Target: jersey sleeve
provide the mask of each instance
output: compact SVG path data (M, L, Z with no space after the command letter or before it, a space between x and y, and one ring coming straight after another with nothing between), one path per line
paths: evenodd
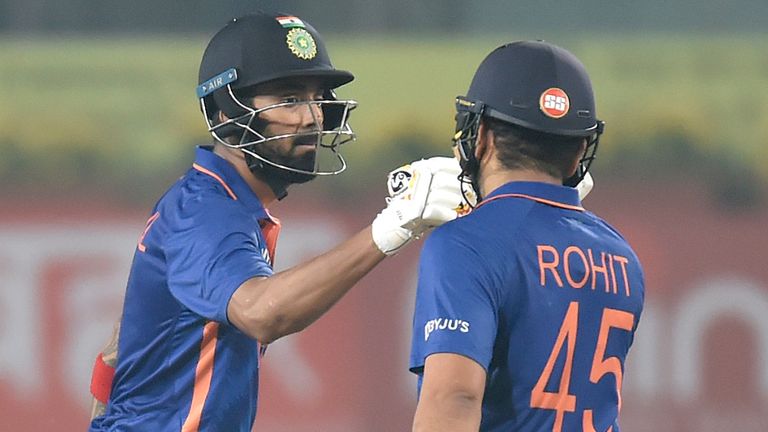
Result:
M481 254L466 242L454 231L438 229L428 239L421 254L416 300L413 323L410 370L420 375L428 355L438 353L455 353L471 358L487 370L490 364L498 323L498 293L493 284L491 274L485 271Z
M266 246L259 232L257 221L231 201L222 201L216 205L210 205L192 210L178 227L172 227L166 247L166 256L168 268L168 284L170 292L181 303L195 313L208 319L229 324L227 316L227 306L232 295L238 287L248 279L255 277L272 275L272 268L262 254Z

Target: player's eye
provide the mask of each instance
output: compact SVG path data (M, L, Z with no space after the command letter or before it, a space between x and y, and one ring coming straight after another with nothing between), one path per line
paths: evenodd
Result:
M294 96L287 96L282 98L281 103L296 103L300 101L300 100L298 97Z

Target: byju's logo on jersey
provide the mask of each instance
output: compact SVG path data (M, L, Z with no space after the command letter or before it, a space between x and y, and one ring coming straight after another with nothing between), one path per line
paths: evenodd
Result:
M427 321L424 327L424 337L427 342L432 332L441 330L454 331L459 331L463 333L468 333L470 328L470 323L466 321L458 319L438 318Z
M413 177L412 173L404 167L393 172L389 174L388 187L390 196L394 197L402 193L410 186L411 181Z
M549 117L557 119L564 117L568 112L570 107L568 95L562 89L553 87L546 90L541 94L539 104L540 102L540 108L543 113Z

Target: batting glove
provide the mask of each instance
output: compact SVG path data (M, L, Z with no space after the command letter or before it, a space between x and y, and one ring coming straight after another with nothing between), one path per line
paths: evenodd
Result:
M430 229L456 218L460 209L465 208L461 191L461 184L458 178L461 171L458 161L454 158L444 157L435 157L428 159L423 159L401 167L389 173L387 207L380 212L372 223L372 232L374 243L384 254L393 255L414 238L418 238Z

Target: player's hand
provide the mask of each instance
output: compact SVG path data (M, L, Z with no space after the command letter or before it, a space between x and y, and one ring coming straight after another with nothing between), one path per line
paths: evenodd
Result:
M373 238L376 245L384 254L391 255L395 253L411 240L420 236L430 229L456 218L459 210L466 207L461 191L461 184L458 178L461 171L458 161L454 158L446 157L434 157L429 159L423 159L401 167L391 172L388 177L388 190L390 196L387 200L388 205L375 219L372 225Z
M583 179L579 182L576 186L580 200L584 200L585 198L590 192L594 186L594 181L590 173L588 171Z

